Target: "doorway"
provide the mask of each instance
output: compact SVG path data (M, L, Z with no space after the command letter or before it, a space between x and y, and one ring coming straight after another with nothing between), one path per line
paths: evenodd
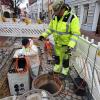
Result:
M100 12L99 15L97 26L96 34L100 36Z

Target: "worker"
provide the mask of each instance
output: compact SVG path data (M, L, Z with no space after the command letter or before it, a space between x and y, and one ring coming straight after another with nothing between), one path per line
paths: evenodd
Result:
M70 49L74 48L80 35L80 31L79 20L77 16L71 12L71 7L67 4L64 3L64 0L54 0L53 4L52 8L53 7L54 12L53 17L50 22L49 26L46 32L42 33L39 38L40 41L41 39L41 41L48 37L49 35L53 34L54 39L55 43L54 50L55 48L55 64L53 69L54 73L61 73L60 75L62 79L65 79L68 74L69 70L69 54L68 56Z
M38 52L38 48L33 44L33 40L31 39L25 38L23 39L22 40L22 49L20 49L18 53L15 55L16 61L16 71L21 73L26 72L29 70L32 64L31 59L32 61L31 57L36 56L36 60L37 58Z
M29 56L33 55L37 55L38 53L38 48L33 44L33 40L32 39L24 38L22 41L22 48L24 55L29 55Z

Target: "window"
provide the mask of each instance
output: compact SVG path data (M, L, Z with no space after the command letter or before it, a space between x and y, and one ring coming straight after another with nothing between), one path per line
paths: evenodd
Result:
M86 24L87 23L88 15L89 8L89 4L85 4L87 5L84 5L84 11L83 20L83 24Z
M75 6L75 13L78 17L78 6Z

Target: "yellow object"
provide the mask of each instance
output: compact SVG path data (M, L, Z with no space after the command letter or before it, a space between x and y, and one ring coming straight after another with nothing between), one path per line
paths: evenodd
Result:
M37 22L38 24L42 24L42 20L38 19Z
M100 50L98 50L97 55L100 56Z
M13 22L16 22L16 18L12 18Z
M24 21L26 24L27 25L32 23L31 19L30 19L26 17L24 20Z
M4 17L0 17L2 18L2 22L6 22L6 18Z
M2 17L0 15L0 22L2 22Z

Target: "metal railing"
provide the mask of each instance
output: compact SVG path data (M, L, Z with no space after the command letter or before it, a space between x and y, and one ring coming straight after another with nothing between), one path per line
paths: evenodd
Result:
M84 35L81 37L80 37L77 43L76 49L72 54L71 64L74 66L81 78L83 78L87 83L89 87L90 92L92 95L94 99L95 100L99 100L100 98L100 43L97 44L99 45L94 44L94 40L92 39L90 42L87 36L85 39Z

